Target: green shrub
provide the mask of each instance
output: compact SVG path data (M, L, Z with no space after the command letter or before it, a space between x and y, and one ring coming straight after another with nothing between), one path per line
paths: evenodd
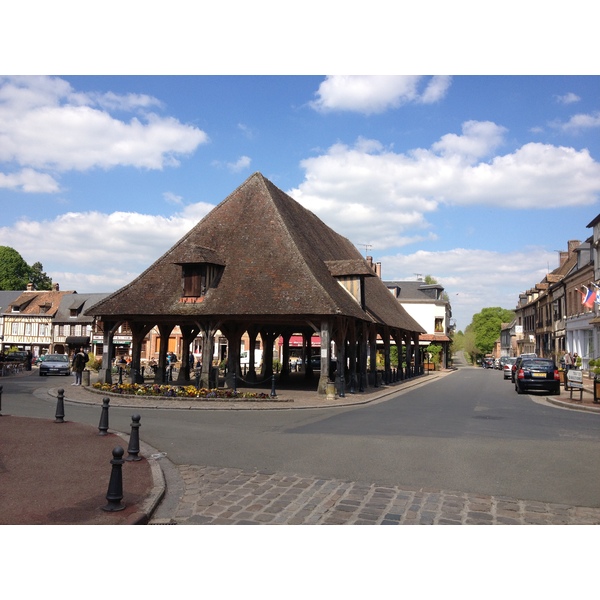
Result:
M85 365L88 370L96 371L97 373L102 366L102 359L97 357L93 354L89 353L91 354L88 354L89 358L89 362Z

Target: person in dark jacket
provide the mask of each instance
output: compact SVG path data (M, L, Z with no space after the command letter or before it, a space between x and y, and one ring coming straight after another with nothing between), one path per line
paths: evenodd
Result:
M79 349L73 357L72 362L72 367L75 374L75 382L71 385L82 385L82 373L85 368L85 366L89 359L88 355L83 351L83 348L79 348Z

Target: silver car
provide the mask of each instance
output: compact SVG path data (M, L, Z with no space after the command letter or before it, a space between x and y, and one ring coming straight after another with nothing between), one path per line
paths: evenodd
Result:
M39 375L44 376L49 374L62 375L70 375L71 372L69 360L68 356L64 354L49 354L45 355L44 359L39 366Z

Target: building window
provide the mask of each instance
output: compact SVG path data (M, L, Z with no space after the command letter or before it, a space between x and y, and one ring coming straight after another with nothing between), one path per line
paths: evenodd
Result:
M435 318L435 332L440 333L440 332L444 333L443 318Z
M189 263L182 265L182 292L183 297L203 297L211 287L216 287L224 268L218 265L207 263Z

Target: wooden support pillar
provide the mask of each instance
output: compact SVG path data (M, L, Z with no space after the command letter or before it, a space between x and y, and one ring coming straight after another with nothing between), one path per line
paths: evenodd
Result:
M168 382L167 362L166 357L168 350L169 337L174 327L174 324L168 323L162 323L158 325L160 340L158 367L155 375L154 382L160 384Z
M234 378L239 371L240 363L240 348L242 335L245 331L245 326L234 324L229 324L221 326L221 330L227 339L228 343L227 370L225 377L225 387L232 389L236 388Z
M143 383L144 381L141 370L141 355L142 347L145 337L153 327L153 324L131 322L130 326L132 333L132 359L130 373L130 379L131 383Z
M397 330L393 330L392 335L397 348L398 361L397 366L397 371L398 379L402 381L405 377L404 372L402 365L403 341L403 337L402 332Z
M415 367L414 372L415 375L422 375L422 370L421 366L422 364L422 355L420 349L419 338L419 334L415 332L412 336L414 348L414 363Z
M312 365L312 330L307 332L303 332L303 362L305 373L305 378L312 378L314 375L314 371Z
M375 388L379 387L378 383L377 374L377 332L375 323L369 326L369 343L370 365L369 373L373 380L373 385Z
M218 329L218 324L208 322L208 323L199 323L201 330L203 339L202 350L202 363L200 377L200 386L207 389L211 387L211 383L215 383L214 387L218 386L218 381L216 382L211 381L211 372L215 341L214 337Z
M349 369L349 381L348 383L351 393L355 393L358 388L358 380L357 376L358 372L358 364L357 360L358 356L357 350L357 341L356 322L352 321L349 326L348 335L348 347Z
M327 385L329 378L329 367L331 354L330 351L330 338L331 326L329 321L323 320L321 323L321 330L320 334L321 344L320 348L321 352L320 360L321 368L320 376L318 386L318 393L324 396L327 392Z
M346 378L346 368L347 364L346 355L346 342L348 334L349 322L347 318L338 318L336 321L336 325L333 337L336 345L337 357L337 366L335 378L336 388L340 396L344 397L348 382Z
M188 383L191 379L191 371L193 367L190 363L190 354L189 347L200 331L200 327L196 324L191 325L181 325L180 328L182 335L182 355L181 359L182 365L178 373L177 382L180 384Z
M405 378L407 379L412 376L411 364L412 356L411 339L409 333L405 331L404 336L405 354L405 360L406 364L405 371Z
M383 328L384 355L384 383L390 384L391 380L391 373L390 350L390 332L389 328L386 324Z
M272 376L274 372L273 367L273 345L275 340L279 334L279 332L274 330L268 330L264 328L260 331L263 347L263 366L261 376L262 380Z
M360 329L359 350L359 391L364 391L368 389L369 385L367 369L368 341L369 338L368 333L368 324L362 321Z
M247 330L249 337L249 346L248 355L249 357L248 372L246 375L246 380L251 383L253 383L257 381L255 364L256 360L256 339L258 335L259 331L256 326L250 326Z
M102 366L99 373L99 378L102 383L112 384L112 361L114 350L113 337L121 322L115 321L103 321L103 343Z

